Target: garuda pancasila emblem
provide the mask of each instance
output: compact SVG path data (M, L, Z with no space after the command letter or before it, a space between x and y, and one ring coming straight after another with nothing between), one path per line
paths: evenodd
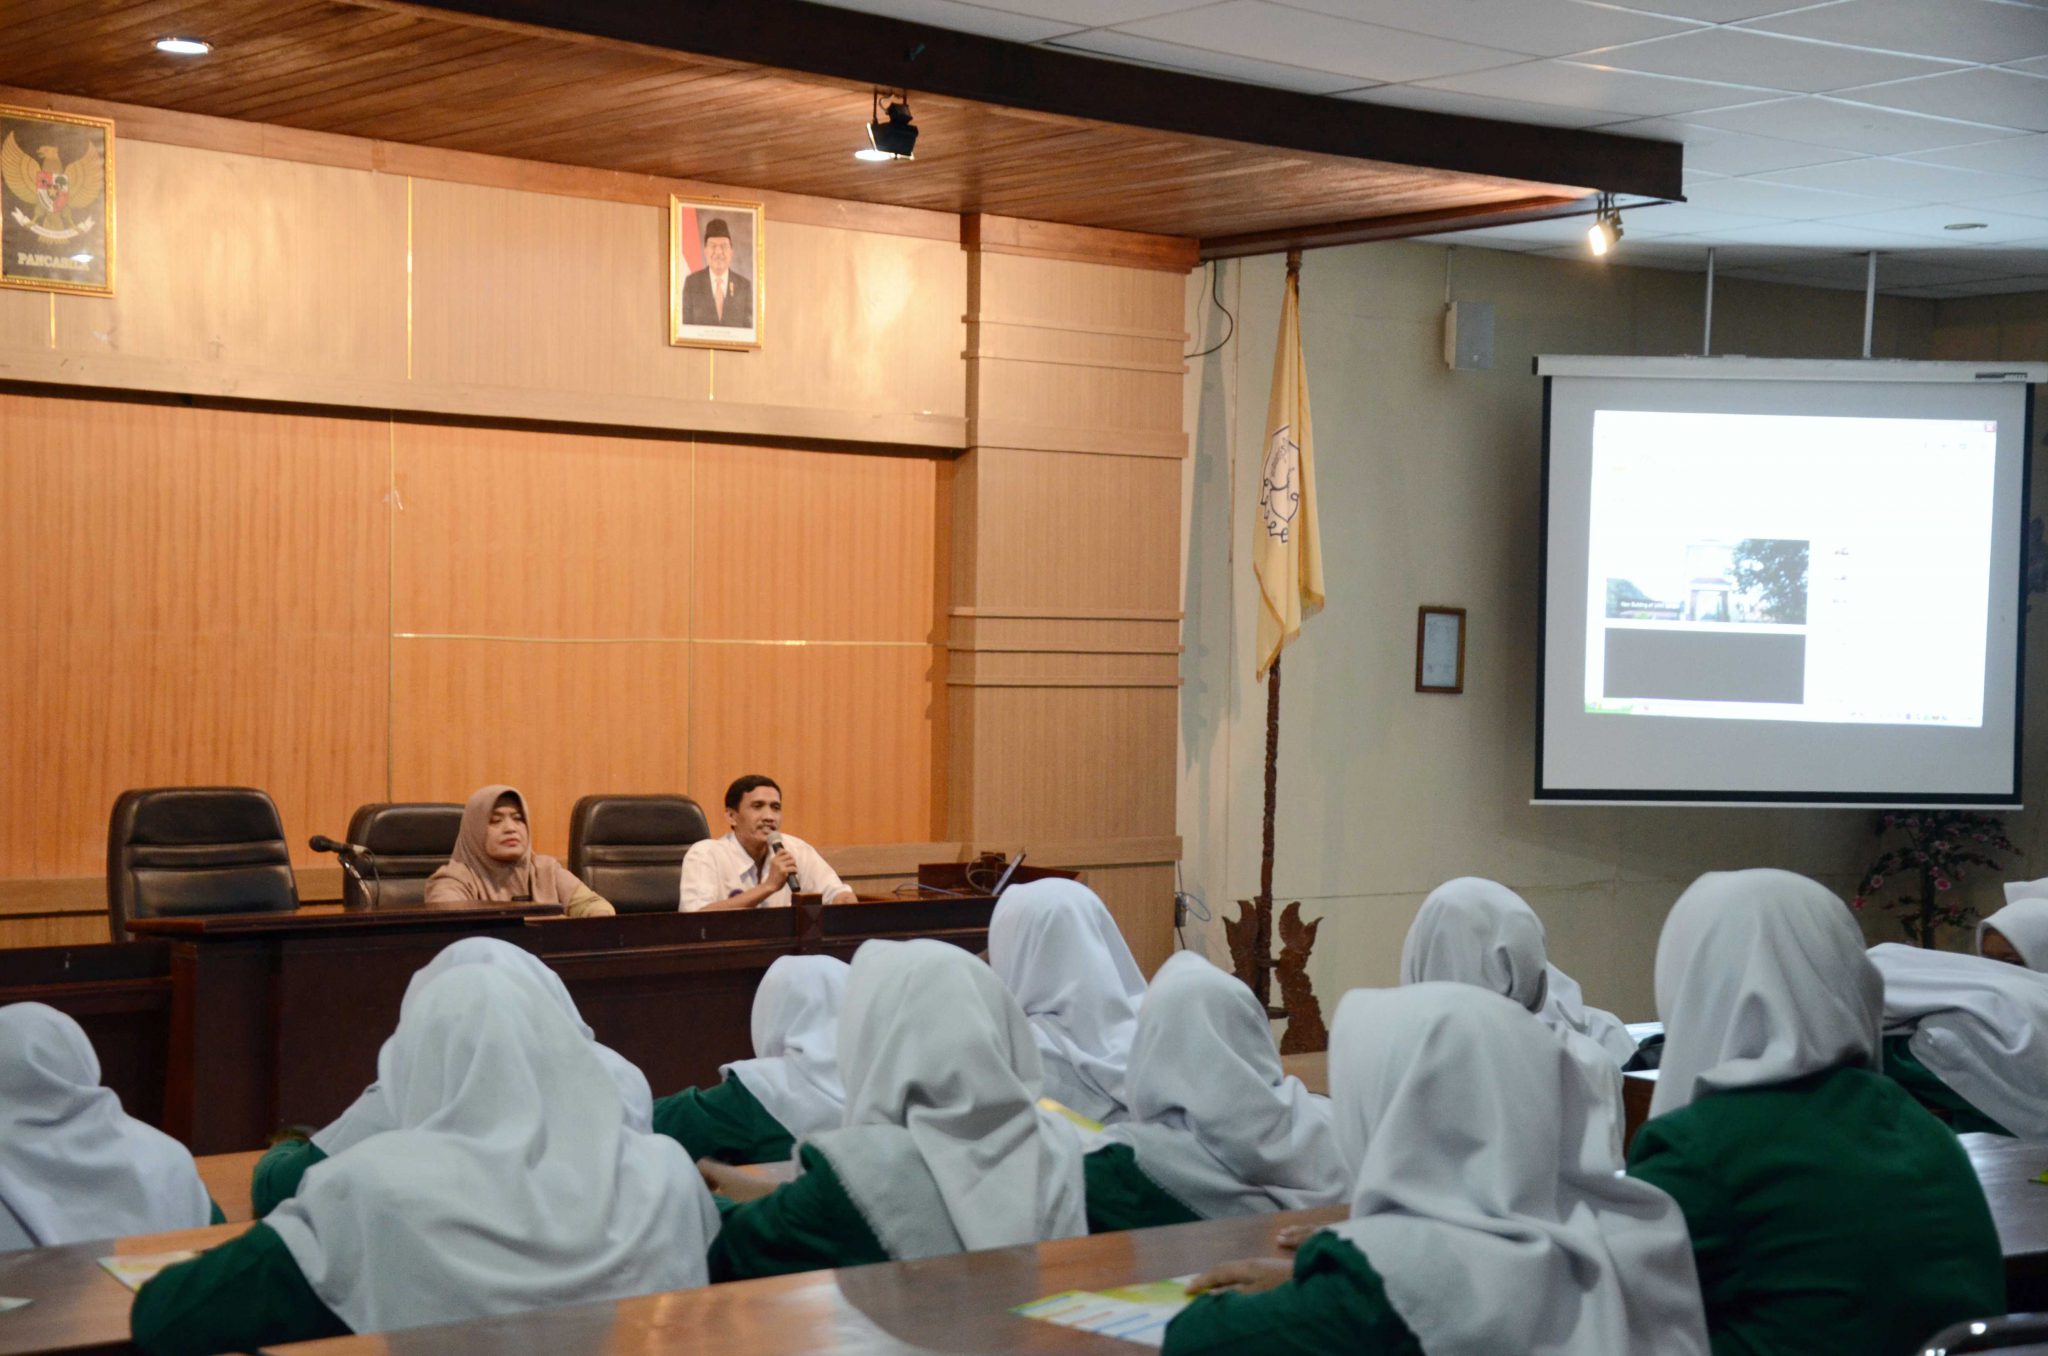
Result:
M68 165L62 162L55 146L42 145L33 156L23 150L11 131L0 144L0 181L4 179L12 218L42 239L53 242L67 241L92 230L96 222L83 214L101 199L105 184L105 161L100 151L92 146Z

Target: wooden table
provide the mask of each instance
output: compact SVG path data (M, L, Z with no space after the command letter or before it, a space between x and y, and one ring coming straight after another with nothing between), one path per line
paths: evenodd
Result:
M2048 1143L1978 1133L1958 1135L1984 1187L2006 1262L2009 1312L2048 1311L2048 1185L2034 1180L2048 1170Z
M219 1206L228 1223L247 1223L253 1218L252 1188L254 1167L264 1151L253 1150L245 1152L198 1157L195 1161L201 1178L215 1204Z
M806 1273L439 1327L278 1347L292 1356L493 1356L506 1351L658 1356L684 1351L719 1350L730 1356L773 1352L906 1353L1135 1351L1129 1344L1011 1315L1010 1307L1062 1291L1100 1288L1186 1274L1235 1257L1276 1254L1272 1238L1284 1224L1327 1222L1344 1216L1342 1209L1324 1209L1100 1235L919 1261Z
M1281 1060L1284 1072L1300 1079L1311 1092L1327 1096L1329 1091L1328 1064L1328 1051L1282 1055Z
M173 1000L170 948L159 941L63 947L0 949L0 1006L21 1002L41 1002L67 1014L83 1026L99 1057L102 1084L115 1091L127 1113L154 1126L162 1126L169 1023Z
M207 1249L230 1240L250 1227L246 1224L227 1225L57 1247L0 1252L0 1295L32 1299L30 1306L0 1314L0 1356L18 1356L25 1353L82 1353L129 1352L129 1315L133 1294L98 1265L99 1257Z

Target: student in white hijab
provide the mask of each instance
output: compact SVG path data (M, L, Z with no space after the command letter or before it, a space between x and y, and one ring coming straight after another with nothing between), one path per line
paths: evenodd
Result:
M1457 981L1500 993L1537 1017L1560 1041L1585 1079L1591 1104L1600 1110L1588 1125L1614 1169L1622 1165L1623 1083L1620 1064L1600 1043L1565 1020L1546 1017L1550 977L1541 922L1520 895L1497 883L1472 876L1449 880L1427 895L1405 939L1400 969L1402 984Z
M1884 1070L1938 1117L1960 1132L1981 1131L2035 1139L2048 1138L2048 975L1985 958L1889 943L1871 948L1868 954L1884 981Z
M1214 1268L1190 1287L1205 1291L1167 1330L1164 1356L1284 1349L1293 1352L1467 1356L1544 1352L1544 1356L1707 1355L1708 1345L1684 1222L1667 1194L1619 1175L1600 1156L1587 1154L1585 1085L1565 1050L1516 1004L1467 983L1421 983L1390 990L1353 990L1338 1004L1329 1066L1339 1147L1352 1174L1350 1218L1309 1236L1291 1264L1266 1258Z
M125 1114L116 1093L100 1085L100 1066L88 1036L73 1018L44 1004L25 1002L0 1007L0 1252L203 1226L217 1217L190 1153L172 1138Z
M1654 969L1657 1005L1667 1036L1651 1117L1631 1144L1629 1173L1668 1191L1686 1212L1715 1349L1774 1356L1811 1352L1818 1333L1831 1351L1907 1351L1952 1321L2005 1310L2001 1248L1977 1176L1952 1134L1877 1070L1883 986L1848 907L1823 885L1782 870L1749 870L1704 875L1683 893L1665 922Z
M300 1193L240 1238L161 1273L138 1293L130 1320L135 1343L151 1356L245 1350L330 1335L383 1332L702 1285L707 1244L718 1223L715 1207L687 1157L672 1140L629 1129L614 1087L587 1038L538 984L510 968L463 965L425 985L380 1055L379 1073L397 1124L345 1150L309 1173Z
M1330 1104L1283 1071L1266 1014L1248 987L1194 952L1180 952L1156 973L1141 1007L1128 1074L1130 1118L1106 1129L1084 1161L1090 1230L1100 1232L1337 1204L1344 1199L1349 1182L1332 1134Z
M698 1165L716 1189L742 1203L729 1210L709 1258L714 1280L936 1256L1075 1236L1086 1231L1080 1143L1066 1119L1039 1107L1040 1065L1028 1022L989 968L961 949L933 940L896 942L866 941L855 954L841 1022L839 1049L847 1100L843 1126L799 1141L797 1179L777 1188L709 1160Z
M1978 923L1977 948L1980 955L2040 972L2048 971L2048 879L2025 882L2008 882L2004 888L2007 905Z
M740 1164L787 1161L797 1138L839 1126L846 1102L837 1057L838 1025L850 971L846 962L822 955L782 956L767 968L756 991L750 1021L755 1058L722 1065L723 1082L711 1088L690 1088L659 1100L654 1104L653 1129L682 1143L693 1157Z
M1146 982L1110 913L1093 891L1075 881L1049 878L1006 888L990 919L988 961L1028 1017L1044 1063L1046 1095L1086 1118L1108 1125L1126 1116L1125 1072Z
M653 1101L649 1084L638 1068L596 1040L594 1032L583 1020L560 977L536 956L503 940L487 937L469 937L446 946L412 976L401 1002L400 1024L419 993L440 976L458 967L481 966L509 969L532 981L580 1031L617 1089L628 1127L642 1133L651 1130ZM295 1192L307 1169L371 1136L396 1127L396 1115L380 1082L373 1082L342 1115L307 1139L291 1137L279 1141L259 1159L252 1176L252 1204L256 1218L262 1218Z

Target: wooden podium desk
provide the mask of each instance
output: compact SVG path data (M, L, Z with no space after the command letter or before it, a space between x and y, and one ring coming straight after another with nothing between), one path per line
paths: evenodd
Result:
M84 1028L98 1056L103 1084L117 1093L127 1113L161 1128L170 1019L173 1002L170 947L160 942L132 942L63 947L0 949L0 1006L21 1002L40 1002L68 1014Z
M990 897L871 900L825 907L814 894L787 908L566 919L555 905L137 919L130 928L166 947L169 958L169 1023L162 1082L165 1129L200 1155L259 1149L281 1125L323 1125L342 1112L375 1077L377 1052L396 1024L400 1002L411 975L443 947L468 936L492 935L536 954L560 975L595 1036L644 1070L656 1095L717 1081L720 1064L751 1056L750 1006L762 972L779 956L811 952L847 956L869 937L930 936L980 950L994 902Z
M663 1356L684 1351L717 1350L725 1356L766 1356L770 1353L997 1353L1138 1352L1130 1343L1016 1316L1009 1308L1069 1289L1098 1289L1198 1272L1216 1263L1248 1256L1279 1256L1273 1241L1279 1229L1294 1223L1329 1223L1346 1215L1341 1207L1134 1230L921 1260L772 1277L465 1323L269 1348L278 1356L491 1356L506 1352Z

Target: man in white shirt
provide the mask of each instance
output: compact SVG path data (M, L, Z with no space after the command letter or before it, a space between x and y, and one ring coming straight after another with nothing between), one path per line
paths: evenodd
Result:
M750 775L737 779L727 790L725 804L730 830L725 836L694 843L682 861L679 911L788 907L792 901L792 888L822 894L825 903L850 902L855 896L815 849L801 839L779 832L782 807L780 787L768 776ZM771 851L771 843L779 839L781 851Z

